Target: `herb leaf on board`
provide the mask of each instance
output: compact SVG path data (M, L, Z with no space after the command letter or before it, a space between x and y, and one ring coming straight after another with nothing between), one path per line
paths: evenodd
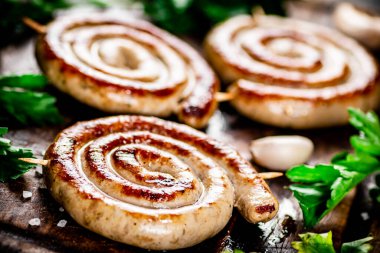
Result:
M294 184L290 185L289 189L293 192L294 196L298 201L303 213L305 227L313 227L325 216L337 206L350 191L354 188L368 176L376 171L380 170L380 161L378 156L380 155L380 125L379 120L376 114L372 112L364 113L359 110L350 108L348 112L350 116L350 123L361 132L360 134L351 137L351 144L354 149L354 153L343 152L339 153L333 157L330 164L319 164L315 166L302 165L296 166L287 171L286 175Z
M36 125L55 124L59 124L63 122L63 119L55 105L56 99L45 92L39 91L47 85L47 80L43 75L28 74L24 75L4 76L0 77L0 111L2 116L1 121L12 120L24 125L32 124Z
M12 146L11 144L11 140L3 137L9 130L5 127L0 127L0 182L4 182L10 179L16 179L35 166L35 165L27 163L18 159L19 158L33 158L33 154L31 149Z
M332 233L330 230L328 233L319 234L315 233L311 233L299 234L301 241L292 241L292 247L297 250L298 253L334 253L336 252L333 246ZM367 237L362 239L351 242L343 243L341 249L340 253L368 253L372 250L372 246L368 242L374 239L371 237Z

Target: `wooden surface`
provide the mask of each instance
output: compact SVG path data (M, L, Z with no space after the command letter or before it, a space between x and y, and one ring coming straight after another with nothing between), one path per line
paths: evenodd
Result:
M145 252L142 250L112 241L91 232L81 227L65 212L59 212L60 206L55 202L44 185L41 175L34 169L17 180L8 183L0 184L0 252L81 252L85 251L98 252ZM300 232L305 232L302 225L302 213L290 191L284 188L289 182L284 178L269 181L272 190L280 201L280 210L276 218L264 224L249 224L235 211L228 225L216 236L195 247L178 252L220 252L226 247L243 249L247 252L294 252L290 245ZM255 123L237 114L228 104L223 104L216 113L205 131L211 136L237 148L245 158L252 159L248 149L251 140L264 136L282 134L297 134L306 136L312 139L315 145L315 151L309 163L328 162L333 154L349 148L348 138L354 131L351 127L346 127L308 131L296 131L269 127ZM371 177L355 191L351 192L345 200L312 231L325 232L332 230L336 247L342 242L362 238L371 232L375 239L373 252L380 252L380 236L379 207L374 208L367 193L372 183ZM7 136L15 145L31 147L37 157L42 157L43 153L59 131L79 120L86 120L106 115L79 103L51 87L47 89L58 98L58 106L67 120L64 126L38 128L34 127L20 128L13 128ZM1 73L16 73L39 72L34 57L33 42L30 41L22 45L9 47L1 52ZM310 16L310 11L301 6L290 6L291 15L329 24L329 16L319 15L317 10ZM37 227L28 226L28 221L33 218L41 218L41 225ZM33 195L31 199L23 199L22 191L31 191ZM61 228L56 225L62 218L68 221L66 227ZM320 9L324 14L326 9Z

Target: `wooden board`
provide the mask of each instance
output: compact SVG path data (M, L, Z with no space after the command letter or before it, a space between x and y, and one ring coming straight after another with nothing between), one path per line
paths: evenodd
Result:
M112 241L89 231L80 226L65 212L59 211L60 207L50 195L43 183L42 177L34 168L21 178L10 183L0 184L0 252L81 252L85 251L98 252L143 252L145 251ZM235 211L228 225L216 236L192 248L177 252L220 252L226 247L243 249L247 252L294 252L290 245L300 232L305 232L302 225L302 215L296 201L292 196L290 191L284 188L289 182L284 178L269 181L270 186L280 203L280 211L276 218L265 224L249 224ZM348 138L354 132L350 127L346 127L308 131L297 131L275 128L255 123L237 114L228 104L223 104L216 113L205 131L211 136L237 148L245 158L250 159L249 144L251 140L264 136L282 134L297 134L306 136L312 139L315 145L315 151L309 163L328 162L333 154L349 148ZM320 232L333 231L336 246L347 239L353 240L366 236L371 231L375 238L375 252L380 252L379 241L380 231L379 216L369 200L367 193L367 185L363 184L359 189L355 198L355 192L351 192L345 200L312 231ZM34 127L22 128L13 128L7 136L16 145L32 148L36 156L41 157L58 132L64 128L79 120L86 120L106 115L82 104L52 88L48 88L58 99L58 106L67 119L64 126L38 128ZM1 52L1 73L22 73L39 71L34 58L33 42L30 41L22 45L9 47ZM28 226L28 221L33 218L41 218L41 225L37 227ZM34 194L31 199L23 199L22 191L30 191ZM67 225L63 228L56 226L61 219L68 220ZM292 15L302 15L301 11ZM368 186L372 183L369 179Z

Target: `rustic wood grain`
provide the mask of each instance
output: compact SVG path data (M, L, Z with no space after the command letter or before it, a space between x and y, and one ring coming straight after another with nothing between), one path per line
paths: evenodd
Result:
M60 206L54 201L45 187L41 176L33 169L22 177L9 183L0 184L0 252L145 252L145 251L106 239L81 227L65 212L59 212ZM270 186L280 203L280 210L278 216L271 221L264 224L249 224L235 211L228 225L218 235L195 247L177 252L219 252L226 248L239 248L249 252L294 252L290 245L300 232L305 232L302 223L302 214L296 201L289 190L283 188L290 183L286 178L280 178L269 181ZM264 136L282 134L297 134L309 137L315 143L315 151L309 163L328 162L333 154L349 148L348 138L354 131L349 127L345 127L307 131L296 131L265 126L251 121L241 116L227 104L223 104L213 117L205 132L215 138L231 145L238 149L245 158L250 159L249 146L251 140ZM32 148L37 157L42 157L43 153L59 131L74 122L104 116L105 114L82 104L50 87L48 90L58 98L58 105L65 117L65 124L61 126L38 128L34 127L20 128L12 128L7 136L17 145ZM352 237L356 236L354 228L350 232L345 231L348 218L362 211L363 206L354 212L351 207L354 200L356 204L361 205L361 196L356 198L353 191L331 214L324 218L314 231L321 232L333 231L335 243L337 247L348 233ZM0 59L1 73L22 73L39 71L34 58L33 42L30 41L22 45L9 47L1 51ZM301 18L317 20L322 23L330 23L326 15L313 14L308 10L292 6L292 14ZM375 211L373 222L370 228L376 239L375 248L380 252L379 240L380 226L378 215ZM37 227L28 226L28 221L33 218L41 218L41 225ZM22 190L32 191L33 195L31 199L22 199ZM63 228L57 227L57 223L63 219L68 220L67 226ZM326 13L323 7L320 12ZM358 191L360 195L364 191Z

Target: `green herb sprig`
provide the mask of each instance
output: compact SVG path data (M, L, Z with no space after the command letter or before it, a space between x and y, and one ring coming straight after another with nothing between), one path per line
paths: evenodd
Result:
M331 160L331 164L320 164L315 166L301 165L295 167L289 170L285 175L294 183L288 187L294 194L299 203L303 213L305 227L313 227L326 215L338 205L348 193L369 175L376 171L380 170L380 125L379 120L376 114L372 112L366 114L359 110L355 109L349 109L350 122L354 127L360 131L359 135L351 136L350 141L355 153L342 152L338 154Z
M0 41L0 47L2 47L12 43L18 42L35 33L22 22L23 17L28 17L41 24L45 24L53 18L55 12L59 10L64 9L80 4L87 4L102 8L106 7L108 6L105 0L33 0L0 0L0 32L4 35Z
M225 249L220 253L245 253L243 250L239 249L231 249L227 248L229 249Z
M33 124L37 125L52 124L58 124L63 122L63 119L55 105L56 99L48 94L40 91L46 86L47 80L43 75L27 74L28 75L12 76L6 76L0 77L0 114L4 115L0 120L7 120L16 121L22 125Z
M66 8L70 6L69 2L66 0L27 0L23 1L17 0L2 0L0 3L0 16L2 17L0 20L0 32L4 35L0 43L0 47L4 46L11 43L16 42L34 33L22 23L22 17L28 17L36 21L44 24L49 21L52 17L54 12L59 9Z
M3 137L9 130L5 127L0 127L0 182L4 182L10 179L16 179L35 166L35 165L21 161L17 158L33 158L33 154L31 149L12 146L11 140Z
M298 253L336 253L336 252L333 246L332 236L332 232L320 234L314 233L307 233L298 235L302 241L296 241L292 242L292 247L297 250ZM373 248L368 242L374 239L371 237L367 237L362 239L351 242L343 243L341 249L340 253L369 253Z
M169 31L178 34L204 35L213 25L234 15L241 14L248 14L252 12L253 7L257 6L261 6L267 14L277 14L284 15L283 0L273 0L269 1L263 0L189 0L180 1L176 0L157 0L153 1L149 0L140 0L142 3L146 14L151 17L156 24Z

